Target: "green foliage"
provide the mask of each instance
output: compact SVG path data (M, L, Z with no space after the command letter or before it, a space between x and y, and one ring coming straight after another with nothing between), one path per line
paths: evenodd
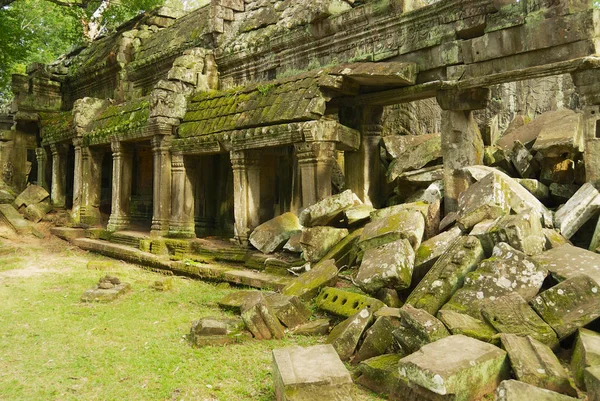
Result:
M257 89L262 96L264 96L268 95L271 90L275 88L275 84L267 84L263 85L259 85L258 84Z

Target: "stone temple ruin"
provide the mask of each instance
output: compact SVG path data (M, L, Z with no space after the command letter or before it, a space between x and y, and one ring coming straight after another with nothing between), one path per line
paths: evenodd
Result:
M112 33L49 64L30 64L25 75L13 75L14 106L10 115L0 116L0 217L19 232L38 234L32 221L54 221L53 233L85 249L176 273L280 292L241 292L221 304L241 314L241 320L197 322L191 336L196 345L224 344L247 338L280 338L288 332L328 334L328 346L321 350L278 350L273 354L277 399L318 399L310 391L346 400L353 381L338 360L330 373L301 372L300 364L332 357L359 363L360 383L398 400L474 400L495 392L498 400L569 400L586 390L590 400L600 400L599 342L597 333L600 229L596 228L600 206L597 184L600 174L600 10L583 0L443 0L429 6L416 0L214 0L188 15L165 7L133 18ZM314 300L320 310L346 319L329 331L329 320L310 320L305 303ZM572 350L572 365L567 371L556 356L561 348Z

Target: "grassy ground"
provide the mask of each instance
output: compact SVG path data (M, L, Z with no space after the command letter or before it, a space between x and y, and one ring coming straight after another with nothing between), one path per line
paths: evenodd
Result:
M83 291L91 287L107 272L86 269L88 260L106 260L100 256L84 252L59 239L19 238L0 225L0 400L273 400L274 396L271 373L271 349L294 345L309 345L321 342L323 338L291 337L277 341L255 341L224 347L191 348L185 338L194 320L209 316L226 316L215 303L234 288L180 278L173 278L173 289L164 293L152 289L152 284L166 276L120 262L109 273L132 285L133 291L111 304L84 304L79 300ZM358 389L354 400L378 400L375 396L363 389Z

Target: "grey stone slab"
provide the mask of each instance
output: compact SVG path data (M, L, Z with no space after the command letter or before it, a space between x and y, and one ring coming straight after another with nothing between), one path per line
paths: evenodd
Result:
M328 259L317 264L309 271L291 280L282 290L283 295L296 296L304 300L307 300L317 296L321 288L332 284L337 280L338 270L333 259Z
M49 198L50 194L43 188L39 186L35 185L30 185L23 191L18 195L13 203L17 209L23 206L27 207L32 204L36 204L41 202Z
M590 183L586 183L560 208L556 212L554 218L554 224L564 237L568 239L572 237L588 220L597 215L600 210L600 192Z
M371 221L370 223L366 225L359 240L358 245L362 250L375 247L400 239L408 239L414 249L418 249L423 237L425 225L425 221L422 214L416 211L408 210L402 210L397 213Z
M460 334L477 339L481 341L492 343L499 343L497 336L497 331L490 325L482 320L476 319L468 315L459 313L451 310L440 310L437 315L438 319L440 319L452 334Z
M569 243L566 243L557 247L553 248L533 257L534 260L541 266L547 269L553 276L556 280L561 281L583 274L589 276L600 283L600 255L596 253L574 246Z
M326 343L333 345L340 358L343 360L347 360L353 355L364 332L371 323L373 319L372 313L366 307L359 312L343 321L333 328L326 340Z
M376 319L372 326L365 332L363 340L353 360L353 363L357 363L374 357L388 353L398 352L400 351L397 345L394 337L392 333L400 324L400 319L387 316L383 316Z
M466 190L460 194L458 201L458 216L457 221L463 230L469 229L478 223L484 220L495 219L510 213L510 207L507 189L503 179L498 175L490 173L485 177L471 186Z
M532 385L515 380L504 380L498 387L496 391L496 401L574 401L578 399L564 395L545 389L540 388Z
M588 329L580 328L578 331L578 336L572 353L570 365L575 382L579 387L585 390L584 370L588 367L600 365L600 334Z
M252 233L249 238L250 243L259 250L264 253L271 253L282 248L289 239L291 235L301 230L298 218L295 214L288 212L274 218L258 226Z
M405 289L409 287L411 283L414 265L415 253L410 243L407 239L402 239L368 249L365 252L355 280L355 283L366 292L372 294L385 287L401 289Z
M422 242L416 253L412 280L413 286L419 283L424 277L434 264L452 245L462 234L462 230L458 227L454 227Z
M343 192L326 198L310 206L303 210L299 217L300 224L305 227L325 226L342 218L344 210L345 210L362 203L354 193L350 189Z
M344 228L337 228L322 226L318 226L318 227L306 228L302 230L302 236L300 240L300 244L303 252L304 259L310 262L318 262L337 244L349 234L348 230Z
M449 336L450 334L442 322L432 315L423 310L415 308L408 304L400 308L400 325L393 331L393 335L400 346L403 353L407 355L415 352L425 345L436 341L442 338Z

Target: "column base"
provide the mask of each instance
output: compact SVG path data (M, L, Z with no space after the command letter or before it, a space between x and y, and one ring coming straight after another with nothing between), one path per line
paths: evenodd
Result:
M152 222L150 235L152 238L163 237L168 235L169 231L169 221L165 219L153 219Z
M127 216L117 215L111 214L107 226L107 231L113 232L127 228L130 224L130 218Z
M79 212L80 223L85 224L91 226L97 226L101 224L102 220L101 214L98 209L86 209L82 207Z
M184 223L180 222L174 223L176 222L171 222L168 232L167 236L171 238L196 238L195 228L194 223Z

